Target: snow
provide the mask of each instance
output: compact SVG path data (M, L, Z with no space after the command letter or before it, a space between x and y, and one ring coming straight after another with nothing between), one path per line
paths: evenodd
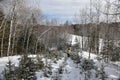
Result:
M76 64L69 58L67 61L67 64L65 68L64 67L64 71L62 75L62 80L80 80L80 75L79 77L80 72L79 68L76 68Z
M77 38L80 43L80 47L82 47L82 37L80 36L75 35L71 34L70 37L72 38L68 41L73 42L71 43L72 45L76 44L76 40L75 42L76 38ZM103 43L103 39L100 38L99 41L99 51L101 52L103 45L104 41ZM83 36L83 44L85 44L85 43L88 39L88 37Z
M48 77L44 77L43 73L45 73L41 70L37 71L36 74L36 75L38 79L36 80L51 80L53 76L54 76L56 71L57 71L61 64L62 65L63 65L65 61L65 66L63 68L63 74L60 75L61 79L62 80L75 80L73 79L78 80L84 80L84 76L85 75L81 74L80 75L81 69L80 69L76 66L78 65L74 63L72 59L71 61L71 58L67 58L66 62L65 59L66 56L61 59L59 59L55 64L52 60L48 59L49 63L51 60L52 72L53 73L51 77L47 78ZM99 65L103 63L105 67L105 70L109 78L109 80L115 80L119 78L120 74L120 67L118 66L113 65L115 64L110 63L106 63L98 61L97 61L96 57L98 56L94 54L91 54L91 59L93 59L98 67L100 67ZM0 73L4 70L5 66L9 59L17 66L19 63L18 58L19 60L20 56L9 56L11 57L6 57L0 58ZM84 58L88 58L89 53L84 51L81 53L79 53L80 56L82 54L83 59ZM32 57L36 57L34 56L29 56ZM42 60L45 61L45 59Z
M58 75L59 78L60 76L61 80L84 80L84 74L81 74L82 70L79 68L78 67L76 63L74 63L74 61L70 58L67 57L65 53L61 53L63 54L63 57L57 60L56 63L51 59L47 59L47 62L50 63L50 64L52 68L52 75L50 77L46 77L44 76L44 72L43 70L39 70L36 72L37 80L53 80L53 77L55 77L57 73L59 68L61 67L59 66L63 66L63 73ZM94 61L96 66L99 68L101 67L101 65L102 63L105 67L105 72L106 72L108 76L108 80L117 80L120 76L120 62L115 62L105 63L105 62L101 60L102 61L98 61L97 58L98 55L91 53L90 56L91 56L90 58ZM4 57L0 58L0 73L2 73L3 69L4 71L5 66L9 60L13 61L11 62L15 64L15 66L18 66L19 62L19 58L22 56L10 56L8 57ZM81 56L82 54L82 57L88 59L89 53L85 51L84 51L77 53ZM72 44L75 44L75 39L76 35L71 35L72 37ZM100 39L100 47L102 47L102 39ZM42 59L44 62L45 63L46 63L46 59L43 57ZM34 58L37 56L35 55L31 55L29 56ZM93 78L89 79L92 80L97 80L99 79ZM77 36L79 39L80 41L81 39L81 37ZM94 71L91 72L94 73Z
M19 62L18 59L21 57L19 56L10 56L8 57L4 57L0 58L0 72L1 74L4 69L8 61L11 60L14 65L15 63L15 66L18 66Z

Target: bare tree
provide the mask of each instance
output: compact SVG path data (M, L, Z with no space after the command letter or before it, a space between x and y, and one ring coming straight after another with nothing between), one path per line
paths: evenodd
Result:
M14 2L11 15L11 23L10 28L9 41L8 45L7 56L11 55L10 54L10 52L11 40L13 28L14 19L15 15L15 11L16 3L14 0L13 4Z
M11 55L13 55L14 54L14 49L15 49L16 28L17 29L18 23L15 21L15 23L14 23L13 35L12 38L13 38L13 41L12 41ZM16 19L15 19L16 20Z
M88 33L88 40L89 52L89 57L88 58L90 59L91 50L92 46L91 42L92 43L91 41L93 40L90 40L90 36L91 32L90 34L91 30L92 29L87 29ZM90 28L91 28L93 22L92 9L92 0L90 0L90 11L89 15L90 19L89 17L90 21L89 19L90 22L90 26L89 24Z
M85 30L84 26L85 27L87 23L87 13L86 9L82 9L80 12L82 13L80 15L82 27L81 33L80 33L82 37L82 44L81 42L82 46L81 45L82 49L83 51L84 49L84 45L85 41L83 40L85 40L84 36L86 35Z
M3 27L2 39L1 42L1 56L3 56L3 50L4 42L5 32L7 21L8 20L6 20Z
M96 54L99 54L99 51L100 47L99 49L100 44L99 46L100 38L99 40L100 36L99 38L100 33L99 35L100 31L100 23L101 11L100 13L101 9L101 5L100 0L96 0L94 4L94 7L96 11L96 29L95 27L96 30L95 35L96 33L95 38L96 36L95 44L96 50Z

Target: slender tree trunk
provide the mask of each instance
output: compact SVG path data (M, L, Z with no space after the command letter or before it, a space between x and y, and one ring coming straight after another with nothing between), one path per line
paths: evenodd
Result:
M110 7L108 1L107 4L107 12L106 16L107 20L106 21L107 25L106 36L107 40L106 38L107 44L108 49L107 47L107 54L106 52L107 58L106 56L107 60L106 58L107 63L108 61L109 56L108 58L109 55L109 11Z
M99 55L99 47L100 43L99 42L99 38L100 26L100 14L101 4L99 0L95 1L97 2L96 5L97 16L97 20L96 23L97 21L96 30L96 54Z
M35 55L37 52L37 48L39 41L44 34L45 34L53 28L50 28L46 30L42 33L41 34L38 38L36 42L35 49Z
M6 18L5 16L0 26L0 30L2 28L6 20Z
M83 50L84 45L83 47L84 44L83 41L84 36L83 38L83 33L82 36L82 52Z
M8 45L7 56L11 55L10 54L10 49L11 43L12 33L13 29L12 31L13 25L13 18L11 21L10 29L9 40Z
M27 41L26 52L27 54L29 49L28 50L29 47L29 43L31 35L33 30L34 20L34 14L32 14L31 18L32 20L30 22L31 26L30 24L30 29L28 33Z
M35 54L37 54L37 53L38 41L39 43L38 38L35 44Z
M98 29L99 26L97 24L97 28L96 37L96 54L99 55L99 27Z
M4 25L3 28L2 38L1 45L1 56L3 56L3 51L4 47L3 49L4 44L3 46L4 42L5 32L6 27L5 29L7 22L7 20L6 20Z
M25 33L24 38L22 45L23 46L22 49L23 55L25 53L26 43L26 38L27 40L26 36L27 38L28 28L28 24L25 28L25 30L24 35Z
M26 53L28 53L29 44L30 38L31 35L33 30L33 25L31 29L30 27L30 30L28 34L27 43L26 49Z
M88 46L89 54L88 59L90 59L91 50L90 41L90 36L89 36L88 37ZM88 36L89 34L88 32Z
M90 29L93 21L92 12L92 0L90 0ZM88 41L90 45L89 46L89 57L88 58L90 59L91 54L90 56L91 52L91 40L90 39L91 35L88 37ZM88 35L91 34L91 30L89 31L90 33L88 33Z
M11 55L10 54L11 41L13 29L14 18L15 16L14 17L15 12L15 8L16 4L14 4L12 11L12 15L10 16L12 16L10 25L10 29L9 40L8 45L7 56Z
M15 54L14 53L15 40L16 32L16 28L18 24L16 24L14 30L13 37L13 41L12 46L11 55Z

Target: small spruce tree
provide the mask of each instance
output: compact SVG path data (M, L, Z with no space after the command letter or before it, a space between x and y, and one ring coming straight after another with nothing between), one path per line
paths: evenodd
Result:
M14 70L15 68L14 64L9 60L9 61L6 66L6 67L2 73L3 73L3 79L6 80L15 80L16 79L15 76L16 78Z
M102 63L99 73L99 77L100 75L99 79L104 80L106 80L107 76L105 72L104 65Z
M95 69L97 67L93 64L95 64L94 61L89 59L90 60L84 59L81 64L81 66L84 72L85 76L85 80L89 80L90 75L91 76L90 72L91 73L90 71L93 69Z
M19 80L23 80L21 79L28 80L36 80L37 79L35 75L36 69L37 71L37 66L32 58L28 57L28 55L23 55L19 63L19 66L17 70L17 75Z

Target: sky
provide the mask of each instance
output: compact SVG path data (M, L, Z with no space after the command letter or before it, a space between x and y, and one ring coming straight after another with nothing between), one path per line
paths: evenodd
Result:
M89 0L36 0L37 4L41 7L43 14L45 14L46 15L48 19L52 19L55 18L62 22L65 22L66 20L73 21L74 15L78 13L79 13L80 9L85 7L89 5Z
M32 9L33 7L36 8L41 9L42 13L49 19L56 19L60 22L62 23L68 20L68 21L72 21L72 23L75 15L75 14L79 13L79 12L81 8L86 8L84 7L89 6L89 0L27 0L28 2L26 5L31 7ZM7 2L7 5L10 1L11 0L6 0L6 2L4 2L4 6ZM9 10L9 6L5 5L8 6L4 9L7 11Z
M27 15L28 14L32 15L31 14L33 10L35 13L35 9L39 14L39 11L41 12L42 10L43 15L45 15L49 20L53 19L57 19L60 23L63 23L68 20L69 22L70 20L73 24L74 20L76 14L77 16L80 12L80 10L84 8L84 9L88 9L89 8L90 0L24 0L25 2L24 6L25 4L27 8L26 7L26 11L28 11ZM8 14L11 9L10 4L11 6L10 2L13 0L3 0L2 4L4 8L4 13L7 13ZM39 15L38 13L37 18L39 18L38 20L40 20L41 16L39 17ZM101 3L102 4L103 4L102 1L105 1L103 0L100 1ZM94 12L93 15L95 15ZM96 1L94 0L91 1ZM97 0L97 1L99 1L100 0ZM20 10L19 12L21 12ZM23 10L24 12L24 9Z
M90 6L90 0L27 0L31 3L29 4L30 6L33 5L33 7L37 7L37 8L41 9L42 13L50 20L51 19L56 19L61 23L63 23L68 20L69 21L73 23L74 23L75 15L79 15L80 11L80 10L84 8L85 9L89 9L90 11L89 6L90 8L89 4ZM105 11L104 10L104 5L102 4L106 4L104 2L104 0L91 0L92 2L96 1L96 3L100 1L101 10ZM102 14L101 20L104 20L104 16ZM94 10L92 14L94 15L98 15L95 13L94 14ZM117 1L115 0L109 0L113 2L113 1Z

